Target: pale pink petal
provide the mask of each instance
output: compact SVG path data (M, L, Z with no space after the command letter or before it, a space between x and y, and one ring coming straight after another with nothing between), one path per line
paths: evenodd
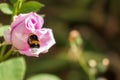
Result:
M31 31L26 29L27 28L23 27L23 24L21 24L19 25L12 30L11 37L12 35L11 39L12 45L19 50L20 49L21 50L25 50L29 48L29 46L27 42L29 34L31 33Z
M14 17L14 19L11 25L11 29L12 29L24 21L29 15L30 14L21 14L19 15Z
M31 17L27 17L25 21L25 26L29 31L30 29L33 33L35 30L35 26L32 22ZM35 19L34 20L35 22Z
M11 37L10 33L11 35L10 30L6 30L4 33L4 37L5 41L7 44L11 44Z
M40 53L44 53L48 52L49 48L53 46L56 42L55 42L52 30L47 28L45 28L41 29L41 30L36 32L37 35L39 39L40 43L40 47L39 51Z
M31 23L30 24L28 20L30 20L31 20L32 24L32 25L34 25L35 30L36 29L39 29L43 26L44 22L43 18L35 13L33 12L26 14L21 14L17 16L14 17L14 20L11 25L11 29L15 27L21 23L25 23L26 25L27 20L28 22L27 24L31 25ZM32 27L33 27L33 26L29 26Z
M36 27L35 25L35 29L39 29L42 28L42 27L44 23L44 22L43 18L35 13L33 14L35 14L38 21Z
M34 53L30 50L32 49L27 49L29 50L19 50L20 54L22 54L28 56L33 56L38 57L40 55L38 53Z

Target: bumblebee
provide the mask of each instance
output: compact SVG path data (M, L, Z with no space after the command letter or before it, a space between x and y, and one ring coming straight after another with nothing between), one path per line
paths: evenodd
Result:
M27 44L28 43L30 47L31 48L39 48L40 46L39 41L37 35L33 34L30 34L28 38Z

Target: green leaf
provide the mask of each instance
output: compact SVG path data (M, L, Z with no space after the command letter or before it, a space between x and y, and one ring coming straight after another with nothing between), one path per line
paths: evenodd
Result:
M26 67L25 64L24 58L20 57L22 58L17 58L11 59L7 61L0 63L0 80L23 80L23 79L25 72Z
M0 10L4 13L10 15L13 13L12 10L12 6L11 6L6 3L1 3L0 6Z
M24 13L33 12L31 11L35 12L39 11L43 6L44 8L44 5L36 1L28 1L30 2L23 3L22 7L21 8L20 13Z
M4 35L4 31L8 29L9 29L10 25L5 25L1 27L0 28L0 37Z
M38 74L40 75L36 75L26 80L62 80L60 78L54 75L50 74Z

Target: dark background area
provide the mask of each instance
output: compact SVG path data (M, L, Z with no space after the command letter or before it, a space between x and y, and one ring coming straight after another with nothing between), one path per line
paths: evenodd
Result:
M106 54L110 61L110 64L106 70L102 72L97 73L95 77L104 77L108 79L106 80L120 80L120 30L120 0L37 0L44 4L45 4L45 6L42 10L37 13L41 14L45 14L45 22L44 27L48 27L53 29L54 34L56 42L56 45L51 48L50 51L46 54L40 54L40 58L26 57L25 56L27 65L26 77L37 74L42 73L51 73L57 75L64 80L87 80L85 76L87 75L84 72L76 62L67 59L69 48L69 44L68 40L69 32L74 29L79 31L80 35L82 36L84 49L85 52L91 52L85 57L90 57L89 55L93 56L93 58L95 54L99 59L99 55L106 56ZM10 24L10 19L11 17L0 12L0 23L5 24ZM6 2L10 2L6 0L0 0L0 2Z

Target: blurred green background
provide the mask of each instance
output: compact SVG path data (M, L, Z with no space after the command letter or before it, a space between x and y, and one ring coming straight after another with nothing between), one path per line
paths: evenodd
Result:
M79 64L79 63L74 60L74 54L72 54L73 56L72 58L69 54L70 47L69 42L69 33L73 30L78 30L80 34L80 36L83 41L82 45L83 51L85 58L88 62L88 66L91 60L93 60L97 66L98 67L96 67L98 71L96 75L97 80L120 80L120 36L120 8L120 0L35 0L44 4L46 6L37 13L41 14L45 14L45 18L44 16L45 22L44 27L52 28L53 30L56 42L56 45L55 45L51 48L47 54L40 54L39 58L29 57L24 56L27 64L27 69L26 73L25 78L41 73L47 73L54 74L58 76L63 80L87 80L86 74L82 69ZM11 17L0 12L0 23L5 24L10 24L10 19ZM108 62L110 62L106 69L104 66L104 60L106 60L106 58ZM9 4L9 0L0 0L0 2L8 2Z

